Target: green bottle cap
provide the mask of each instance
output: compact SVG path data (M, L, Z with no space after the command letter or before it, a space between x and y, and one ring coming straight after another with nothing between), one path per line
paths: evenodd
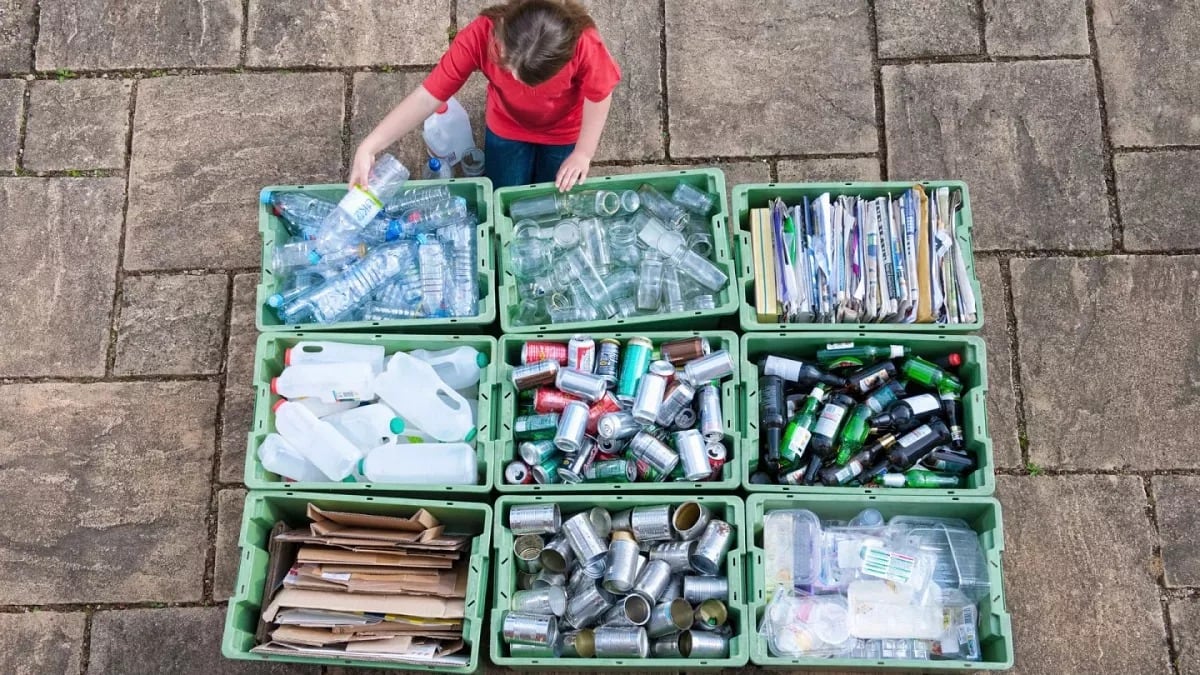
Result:
M391 420L389 427L390 431L395 434L402 434L406 427L404 420L398 417L396 417Z
M470 442L476 438L477 432L477 427L472 427L465 437L464 442Z
M482 352L477 352L476 361L479 368L484 368L488 365L489 361L487 355Z

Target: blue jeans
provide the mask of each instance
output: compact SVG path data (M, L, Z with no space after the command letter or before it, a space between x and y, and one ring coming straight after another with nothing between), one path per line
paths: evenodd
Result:
M561 163L574 151L575 144L561 145L547 145L511 140L498 136L488 127L485 138L485 172L495 188L554 181Z

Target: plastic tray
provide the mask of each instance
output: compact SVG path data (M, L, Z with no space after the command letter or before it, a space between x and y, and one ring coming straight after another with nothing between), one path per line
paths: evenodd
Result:
M326 324L312 323L282 324L275 310L266 304L268 298L278 290L280 282L271 270L271 252L276 243L286 241L289 236L280 217L276 216L269 205L259 204L259 229L262 241L262 273L256 296L256 325L261 332L300 331L385 331L401 329L405 332L456 332L468 326L488 326L494 322L496 314L495 286L496 282L491 215L492 185L487 178L460 178L447 180L407 181L405 188L442 184L448 185L451 193L466 199L469 207L474 210L478 219L477 242L479 297L479 314L472 317L375 321L355 321ZM280 192L300 191L333 201L339 200L347 191L344 183L331 184L267 186L263 191Z
M486 603L492 523L492 510L488 505L468 502L431 501L373 496L359 496L304 492L272 492L250 491L246 497L239 543L239 568L235 592L229 603L222 642L222 654L231 659L335 665L467 673L474 673L480 665L481 639ZM347 658L266 655L250 653L255 644L255 633L262 607L268 562L267 546L270 529L280 519L297 526L309 522L305 516L308 503L315 503L319 508L374 514L410 514L418 508L424 508L446 525L447 531L477 533L470 548L470 569L465 601L464 638L470 649L470 662L467 667L455 668Z
M255 489L277 489L348 492L395 492L437 494L488 495L492 486L491 467L495 386L496 339L487 335L457 336L386 335L323 333L268 333L260 335L257 345L254 376L255 396L255 414L252 428L249 434L244 479L246 486ZM383 345L388 356L395 352L422 348L435 350L461 346L473 347L488 356L489 364L481 373L477 426L476 449L480 470L480 484L443 486L416 484L324 482L288 482L263 468L256 452L268 433L275 431L273 406L281 397L270 392L270 380L282 371L284 351L288 348L304 340Z
M909 495L991 495L995 488L995 462L993 444L988 432L986 417L987 370L986 349L982 339L971 336L937 334L825 332L821 334L794 333L748 333L742 337L741 368L743 398L741 416L743 422L741 456L744 485L749 492L776 492ZM757 469L760 436L758 413L758 360L769 353L815 362L815 352L832 342L853 342L857 345L883 345L898 344L910 347L915 355L940 355L957 350L964 357L958 373L964 387L962 397L962 424L966 451L978 459L979 468L967 477L967 487L954 489L802 486L751 484L749 476Z
M518 393L512 384L511 373L514 365L519 365L521 346L529 341L542 340L567 342L571 336L558 334L509 335L501 338L495 376L498 384L497 407L491 479L500 493L533 493L642 492L669 493L687 491L734 492L741 483L743 467L735 455L739 452L738 387L739 346L736 334L727 331L679 332L605 333L586 333L596 340L612 338L624 341L631 337L638 336L649 338L657 349L661 342L695 336L707 337L713 350L727 349L736 365L734 374L722 382L721 389L726 439L725 444L731 456L724 466L721 480L698 482L674 481L662 482L551 484L506 484L503 475L505 465L516 457L516 444L511 436L518 405Z
M533 670L588 671L633 670L641 672L655 670L694 671L744 667L748 661L750 636L754 629L748 609L743 555L748 551L745 524L744 502L738 496L706 495L693 497L644 495L555 496L548 495L517 496L503 496L495 503L495 561L495 591L490 612L490 653L493 664L510 667L518 672ZM726 604L732 621L736 622L736 635L731 638L729 656L723 659L659 658L635 659L587 658L527 658L506 656L502 634L503 615L516 588L516 571L512 558L514 538L507 526L508 512L512 505L534 503L554 503L559 505L563 519L581 511L598 506L614 511L640 506L684 503L693 499L711 508L713 517L723 519L735 527L735 541L725 559L730 595Z
M1005 608L1001 561L1004 542L1001 507L996 499L985 497L958 497L952 499L895 495L794 494L778 495L755 494L748 497L746 521L752 526L753 538L747 565L750 571L749 600L754 626L758 626L772 590L765 587L763 536L763 520L765 512L780 509L808 509L823 519L848 520L864 508L876 508L887 519L896 515L932 516L960 518L968 522L978 533L989 567L990 595L979 603L982 661L934 660L888 660L829 658L795 658L770 656L765 638L755 630L751 643L751 662L771 669L817 668L854 671L867 669L917 671L940 670L1005 670L1012 667L1014 659L1013 633L1010 616Z
M854 324L802 323L763 323L758 320L754 306L755 283L750 242L750 209L766 207L775 198L781 198L790 206L800 203L802 197L815 197L827 192L834 196L847 195L870 197L888 196L909 188L917 182L892 182L794 183L744 184L733 187L731 220L737 225L737 266L743 294L739 318L744 331L827 331L831 330L864 331L893 331L927 333L970 333L980 331L984 320L981 288L976 274L971 235L973 221L970 198L966 184L960 181L919 181L920 185L930 188L947 187L961 190L963 201L956 225L956 240L963 246L964 260L977 302L977 319L974 323L951 324L926 323L921 324L865 323Z
M585 322L536 325L515 325L511 317L519 302L515 280L508 268L506 252L513 237L514 222L508 215L508 204L521 199L546 194L557 190L552 182L526 186L501 188L495 191L495 225L498 241L500 278L499 295L501 325L504 333L584 332L617 328L690 328L714 326L720 317L736 314L739 301L736 269L731 252L731 239L727 229L728 204L726 200L724 174L720 169L705 168L654 173L596 177L583 182L578 189L598 189L615 190L636 189L647 182L661 191L672 189L682 181L718 197L719 209L710 218L713 236L713 261L729 278L728 285L715 294L717 305L715 309L690 311Z

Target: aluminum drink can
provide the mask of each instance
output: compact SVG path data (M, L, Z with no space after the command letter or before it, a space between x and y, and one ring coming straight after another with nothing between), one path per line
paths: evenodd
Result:
M596 344L593 338L587 335L578 334L570 338L567 347L567 368L590 374L594 371L596 359Z
M541 341L529 341L522 346L521 355L521 363L525 365L547 360L556 362L564 366L568 364L568 356L567 345L559 342Z
M623 353L620 358L620 368L616 391L618 399L623 402L632 402L636 395L640 381L649 368L653 353L653 343L646 337L632 337L626 343Z
M614 388L618 380L620 357L620 341L610 338L606 338L599 341L594 373L604 378L610 388Z

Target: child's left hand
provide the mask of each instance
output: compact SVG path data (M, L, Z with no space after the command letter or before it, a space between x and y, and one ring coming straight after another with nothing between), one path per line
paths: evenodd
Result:
M556 177L556 185L561 192L566 192L587 178L590 167L591 156L575 150L561 164Z

